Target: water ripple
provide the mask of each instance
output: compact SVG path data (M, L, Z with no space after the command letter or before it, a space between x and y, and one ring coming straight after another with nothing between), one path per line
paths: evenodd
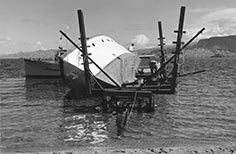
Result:
M16 151L20 149L27 151L40 148L65 148L77 146L99 146L120 147L134 146L139 147L143 145L158 145L164 143L175 143L193 141L199 142L203 141L207 142L228 141L236 142L236 59L203 59L198 64L197 68L207 68L209 71L191 76L181 78L176 95L155 95L155 112L151 113L133 113L129 121L125 133L125 137L119 140L116 139L117 130L116 123L116 116L109 114L79 112L83 109L77 109L65 105L64 95L66 90L61 81L48 79L44 80L31 80L20 77L18 78L1 78L0 81L1 133L1 149ZM187 66L183 71L187 72L193 68L191 61L186 60ZM75 101L74 103L80 103Z

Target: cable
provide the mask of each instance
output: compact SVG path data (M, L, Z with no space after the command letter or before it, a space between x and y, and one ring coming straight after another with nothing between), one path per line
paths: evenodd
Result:
M124 125L125 128L125 125L128 125L128 122L131 116L135 103L137 98L137 94L138 92L136 90L133 102L132 107L130 111L130 115L129 113L126 123Z

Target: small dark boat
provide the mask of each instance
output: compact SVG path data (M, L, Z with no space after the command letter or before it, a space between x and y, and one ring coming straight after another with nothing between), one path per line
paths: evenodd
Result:
M65 50L59 50L55 55L54 59L40 59L42 58L34 59L24 59L25 69L25 75L26 77L35 78L59 78L61 77L59 64L58 57L63 55L65 52Z

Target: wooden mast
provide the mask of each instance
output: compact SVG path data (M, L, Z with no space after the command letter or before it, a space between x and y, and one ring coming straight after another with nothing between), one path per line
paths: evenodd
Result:
M160 60L160 67L164 67L163 68L160 73L162 75L163 75L164 78L166 78L166 67L163 66L166 60L165 53L164 45L165 45L164 41L165 37L164 39L162 31L162 26L161 21L158 21L159 38L158 38L160 42L159 47L160 45L160 53L161 51Z
M92 94L91 85L91 77L89 71L89 65L87 49L86 36L85 30L84 19L82 10L77 10L78 16L79 26L81 42L83 52L84 70L85 79L86 85L86 93L90 95Z
M172 93L175 93L175 89L177 85L176 81L177 79L178 67L179 55L181 51L181 46L182 42L181 42L183 31L184 20L185 12L185 8L186 7L182 6L180 12L179 22L178 31L174 31L178 33L177 36L177 42L173 42L176 43L176 48L174 62L174 66L172 72L171 90Z

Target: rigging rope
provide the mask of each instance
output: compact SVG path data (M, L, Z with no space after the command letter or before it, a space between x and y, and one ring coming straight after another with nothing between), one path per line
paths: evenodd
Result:
M137 94L138 92L136 90L133 102L132 107L128 116L126 123L124 124L124 128L126 124L128 127L128 122L131 116L135 103L137 98Z
M194 61L194 72L196 70L198 58L198 53L197 55L198 49L198 42L196 45L196 49L195 47L196 51L195 50L196 54L193 56L195 56Z
M184 56L185 53L183 49L181 50L182 54L179 55L179 60L178 60L177 64L179 65L179 74L181 69L183 74L184 72L183 66L185 65L183 65L185 62L185 54ZM182 62L180 62L181 60L180 59L182 59Z

